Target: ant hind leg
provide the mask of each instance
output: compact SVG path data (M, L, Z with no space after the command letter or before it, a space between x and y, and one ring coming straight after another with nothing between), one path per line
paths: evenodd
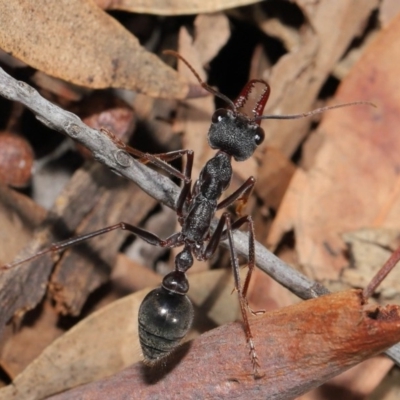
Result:
M26 262L31 261L44 255L50 253L56 253L95 237L118 229L125 230L135 235L145 241L155 246L166 247L173 247L179 244L178 243L179 235L173 235L165 240L160 239L158 236L138 227L129 224L121 221L120 223L97 230L89 233L74 237L55 243L31 256L24 259L0 266L0 270L7 270L13 268Z

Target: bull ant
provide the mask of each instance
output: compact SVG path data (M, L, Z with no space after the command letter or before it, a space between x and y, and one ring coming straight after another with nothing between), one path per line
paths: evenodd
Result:
M262 119L294 119L310 116L330 109L357 104L371 104L363 102L356 102L321 108L303 114L285 115L262 115L266 103L270 94L270 86L264 80L250 80L234 102L202 81L194 69L184 58L174 51L167 51L187 64L204 89L228 103L228 109L219 109L214 112L208 134L208 141L212 149L217 150L216 154L205 164L193 186L191 177L194 155L193 150L179 150L156 155L148 154L127 146L123 148L144 163L150 163L161 168L171 175L183 181L183 185L175 207L181 230L164 240L152 233L138 227L123 222L83 235L53 244L49 247L26 259L5 265L2 269L12 268L50 252L57 252L94 237L118 229L126 230L152 245L168 248L183 246L183 250L175 257L175 269L164 277L161 286L151 291L144 299L139 310L139 337L145 363L154 364L169 355L186 335L191 326L194 312L192 304L187 295L189 284L185 273L193 265L194 257L201 261L210 260L222 240L228 239L232 266L247 342L249 347L254 377L259 377L259 364L247 313L248 308L253 314L258 314L249 309L246 298L251 276L255 266L255 239L253 219L248 215L240 217L232 223L229 212L223 213L214 232L210 232L211 222L217 210L223 209L235 202L239 202L238 211L245 205L255 184L255 179L251 176L235 191L224 200L219 201L222 194L229 186L232 178L232 157L236 161L244 161L251 157L256 149L264 141L264 132L260 125ZM244 285L240 281L238 257L234 245L233 232L246 223L249 232L248 253L248 270ZM239 111L246 103L256 83L263 85L264 89L257 101L250 117ZM186 156L188 158L183 172L178 171L167 162Z

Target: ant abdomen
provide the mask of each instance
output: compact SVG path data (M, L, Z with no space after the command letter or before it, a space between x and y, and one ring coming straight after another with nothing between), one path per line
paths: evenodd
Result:
M155 363L169 354L177 347L182 339L188 332L192 324L194 311L192 303L186 295L172 292L162 287L153 290L146 296L141 305L139 311L139 338L144 358L144 362L150 364Z

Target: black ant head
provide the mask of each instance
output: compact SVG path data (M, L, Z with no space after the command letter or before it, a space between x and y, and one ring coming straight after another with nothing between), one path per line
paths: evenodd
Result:
M243 161L251 157L258 145L260 145L264 139L264 132L258 123L244 115L228 109L217 109L212 116L212 123L208 135L209 144L211 148L220 150L232 156L237 161Z
M234 157L235 161L243 161L251 157L258 145L260 145L264 139L264 132L260 126L261 118L264 107L269 97L270 91L270 87L265 81L257 79L250 80L241 91L238 97L234 102L226 96L214 89L206 83L202 81L198 74L186 59L174 51L166 50L164 53L173 55L183 61L192 72L204 89L225 101L230 106L231 110L227 109L219 109L212 115L212 123L208 135L208 140L211 148L220 150ZM237 110L243 108L249 97L256 83L260 83L264 88L253 110L254 117L251 119Z
M243 161L251 157L258 145L263 142L265 135L263 130L260 126L260 120L258 119L261 115L270 93L270 87L264 80L250 80L245 86L236 100L233 102L218 92L214 92L215 95L227 101L231 109L219 109L212 115L212 122L208 136L210 147L221 150L234 157L235 161ZM255 84L261 84L264 89L256 103L254 109L252 110L254 117L250 118L238 109L242 109L248 100Z

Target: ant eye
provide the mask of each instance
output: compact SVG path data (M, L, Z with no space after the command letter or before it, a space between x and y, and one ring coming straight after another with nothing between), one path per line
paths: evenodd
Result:
M228 112L226 109L217 109L212 116L212 122L215 123L219 122L224 118L227 116Z
M257 127L255 132L254 139L257 146L261 144L263 141L265 137L264 131L261 127Z

